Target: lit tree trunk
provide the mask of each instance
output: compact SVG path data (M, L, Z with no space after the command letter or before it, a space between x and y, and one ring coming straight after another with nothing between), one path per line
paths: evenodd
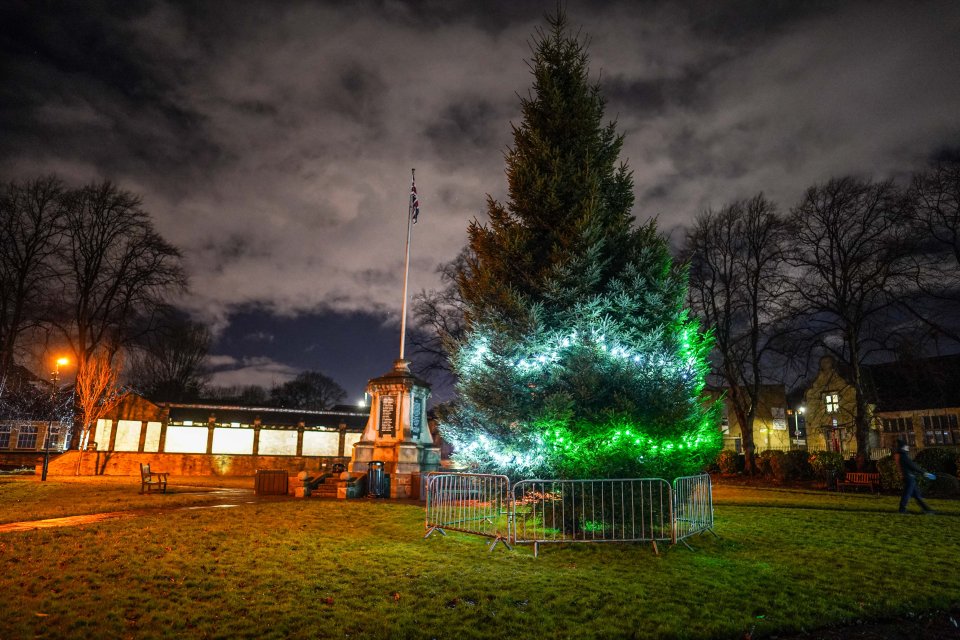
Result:
M85 448L98 421L115 408L124 397L118 386L118 380L121 367L118 358L113 358L114 362L105 350L100 349L86 357L79 363L76 385L76 401L80 416L79 445L80 449L76 467L76 475L80 474Z

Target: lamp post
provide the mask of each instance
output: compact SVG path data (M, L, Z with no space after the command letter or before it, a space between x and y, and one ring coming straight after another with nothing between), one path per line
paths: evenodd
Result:
M56 410L56 403L59 379L59 370L60 366L65 365L69 362L67 358L62 357L55 360L55 368L51 375L51 405L50 418L45 436L44 459L42 468L41 481L46 481L48 471L51 434Z
M800 415L804 413L805 408L801 406L796 409L794 413L795 419L795 438L798 448L800 444L800 437L801 433L799 427L799 419Z

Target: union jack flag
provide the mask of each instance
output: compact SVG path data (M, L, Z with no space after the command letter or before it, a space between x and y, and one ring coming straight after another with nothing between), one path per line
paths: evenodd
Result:
M415 225L417 223L420 210L419 209L420 204L419 201L415 181L412 180L410 196L410 213L412 221Z

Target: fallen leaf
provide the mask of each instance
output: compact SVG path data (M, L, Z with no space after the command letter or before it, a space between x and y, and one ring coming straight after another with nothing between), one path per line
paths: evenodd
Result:
M49 615L50 614L39 612L35 613L35 616L40 617L48 617Z
M400 597L400 595L398 592L394 592L392 595L392 596L395 601L399 601Z
M321 601L324 603L330 605L334 604L334 598L332 597L326 597Z

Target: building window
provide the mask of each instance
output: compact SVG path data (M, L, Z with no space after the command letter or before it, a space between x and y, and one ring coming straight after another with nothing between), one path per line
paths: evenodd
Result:
M5 449L9 448L10 443L11 429L11 425L0 425L0 449Z
M913 433L913 422L912 417L901 417L897 418L883 418L882 420L883 430L887 433Z
M839 409L839 395L836 393L829 393L824 396L824 398L826 409L826 413L838 413Z
M24 425L20 427L17 442L17 448L22 449L36 449L38 430L35 425Z
M957 425L957 415L928 415L922 417L924 433L924 443L926 446L949 445L960 444L960 440Z
M44 447L48 449L56 447L60 430L60 426L50 426L47 430Z

